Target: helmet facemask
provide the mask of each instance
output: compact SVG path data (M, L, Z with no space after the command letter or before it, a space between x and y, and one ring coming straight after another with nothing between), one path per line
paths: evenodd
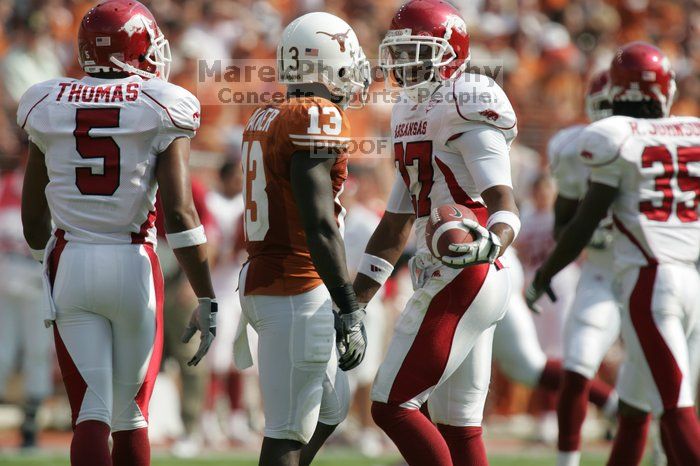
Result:
M586 113L590 121L593 122L606 118L612 115L612 103L609 99L608 89L606 89L600 92L587 95L585 101Z
M348 66L339 66L336 73L337 79L329 80L325 72L322 77L327 81L325 85L333 95L342 97L340 104L343 108L361 108L367 103L369 94L369 86L371 82L371 73L370 64L361 48L357 53L350 53L354 61Z
M612 86L610 94L612 101L618 102L641 102L656 101L659 103L663 117L669 117L675 97L676 89L675 76L672 72L668 85L667 93L665 95L658 84L650 85L646 91L642 91L636 83L632 83L633 87L625 88L618 86Z
M455 76L466 67L466 61L456 69L448 72L450 64L454 62L457 56L452 46L446 39L437 37L408 35L405 31L390 31L379 46L379 65L383 71L386 82L389 87L400 87L413 100L419 101L429 97L442 82Z

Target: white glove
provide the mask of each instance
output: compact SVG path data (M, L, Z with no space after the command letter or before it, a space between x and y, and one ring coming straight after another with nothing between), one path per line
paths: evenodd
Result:
M501 249L501 243L499 238L496 234L482 226L477 222L471 219L463 219L462 222L476 239L470 243L456 244L449 244L449 251L463 254L459 256L443 256L440 260L446 265L453 268L462 268L467 266L485 263L493 263L498 256Z
M198 350L188 363L189 366L195 365L196 366L207 353L216 335L216 319L218 308L218 304L216 300L208 298L198 298L199 303L197 307L192 313L191 318L183 334L181 339L183 343L188 343L197 330L201 332L200 343Z
M595 230L589 242L588 247L595 249L605 249L612 243L613 239L613 234L610 228L603 225L599 225Z
M364 358L366 352L367 338L363 320L366 314L365 305L362 305L359 309L350 313L341 314L334 312L335 319L336 343L339 356L339 367L344 371L348 371L354 368L360 364Z
M540 314L543 312L541 307L536 303L545 293L553 303L557 301L557 298L552 289L550 283L550 279L544 277L538 270L535 275L532 283L527 288L525 292L525 297L527 305L533 312Z

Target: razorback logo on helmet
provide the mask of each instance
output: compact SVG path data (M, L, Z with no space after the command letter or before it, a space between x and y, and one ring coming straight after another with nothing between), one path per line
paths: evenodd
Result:
M499 119L500 115L494 110L490 109L486 109L479 112L479 114L492 121L496 121Z
M445 20L442 24L446 30L444 38L447 40L449 40L451 36L453 28L463 34L467 34L467 27L465 22L460 16L453 14L449 14Z
M590 151L585 150L580 153L581 157L587 159L592 160L594 156Z
M150 27L151 20L140 14L137 14L128 19L128 20L121 29L127 33L130 38L133 34L143 32L146 28Z

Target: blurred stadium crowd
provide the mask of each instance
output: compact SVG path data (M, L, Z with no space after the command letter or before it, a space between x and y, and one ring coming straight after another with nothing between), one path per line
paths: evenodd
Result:
M511 153L517 195L523 216L523 230L517 247L527 278L551 249L552 204L556 191L546 172L547 139L560 128L584 120L583 97L588 76L608 62L618 44L641 39L657 44L668 54L677 73L679 96L673 114L700 115L700 0L456 0L470 28L472 64L496 63L500 80L518 115L519 135ZM0 0L0 301L0 417L0 430L22 424L22 442L32 446L36 430L32 421L41 403L39 425L70 429L63 385L50 383L58 377L48 333L32 309L41 305L38 271L22 239L19 209L21 170L27 146L15 122L16 101L30 85L59 75L80 76L75 49L79 19L95 2L80 0ZM185 456L195 454L204 439L218 445L252 446L261 423L254 374L239 374L232 369L231 350L235 324L236 304L237 271L245 254L240 250L241 176L238 168L241 125L253 110L253 105L203 105L201 130L193 141L196 201L211 240L216 284L223 313L216 345L205 364L193 369L184 363L195 350L178 342L194 298L165 245L158 247L166 278L166 359L152 404L152 440L171 443L175 453ZM368 57L375 58L378 45L399 2L370 0L156 0L146 1L170 42L174 59L171 80L201 97L210 91L197 77L198 59L274 59L277 40L284 25L305 12L320 10L339 15L353 26ZM351 268L381 215L393 177L392 159L365 157L351 160L351 177L343 197L348 211L348 255ZM400 267L381 300L369 314L370 342L380 349L352 377L357 390L352 419L342 437L365 436L362 444L368 455L381 451L382 439L370 426L368 388L392 322L409 293L410 283ZM491 417L548 411L551 401L530 397L529 390L511 384L498 374L493 378L489 409ZM364 110L349 112L355 137L388 137L390 106L377 103ZM552 357L560 356L563 304L535 320L543 349ZM263 91L275 84L247 82L241 88ZM0 446L21 441L16 437L0 436ZM9 404L23 406L23 414L13 416ZM571 296L576 283L575 270L567 286ZM544 427L539 434L545 439L553 439Z

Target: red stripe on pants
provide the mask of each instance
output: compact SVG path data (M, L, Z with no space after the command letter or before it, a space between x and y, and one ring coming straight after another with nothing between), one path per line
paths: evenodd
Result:
M87 389L87 385L69 353L61 337L56 324L54 324L53 328L56 353L62 377L69 401L71 412L72 427L75 428L76 422L79 415L83 400ZM66 246L65 232L59 229L55 231L56 243L48 258L49 262L49 280L52 288L56 279L60 258Z
M629 306L630 317L647 362L650 368L652 376L662 399L664 410L675 408L678 403L683 375L671 350L664 339L653 318L652 307L653 292L658 266L654 264L640 268L637 282L630 297Z
M422 323L394 381L387 402L401 404L413 398L436 384L443 374L450 355L457 326L479 292L489 271L489 264L466 267L431 300Z
M83 400L87 389L87 385L71 357L58 331L57 325L55 323L53 327L55 345L58 362L71 409L71 415L72 427L75 429L77 419L79 415Z
M55 235L57 239L54 247L50 254L49 259L49 278L52 288L57 274L59 261L67 242L65 239L65 231L57 229Z
M135 400L145 419L148 421L148 407L161 362L163 350L163 316L164 288L163 277L158 258L152 244L148 243L143 245L148 255L151 266L156 299L156 322L153 349L152 353L144 380L139 390L136 395Z

